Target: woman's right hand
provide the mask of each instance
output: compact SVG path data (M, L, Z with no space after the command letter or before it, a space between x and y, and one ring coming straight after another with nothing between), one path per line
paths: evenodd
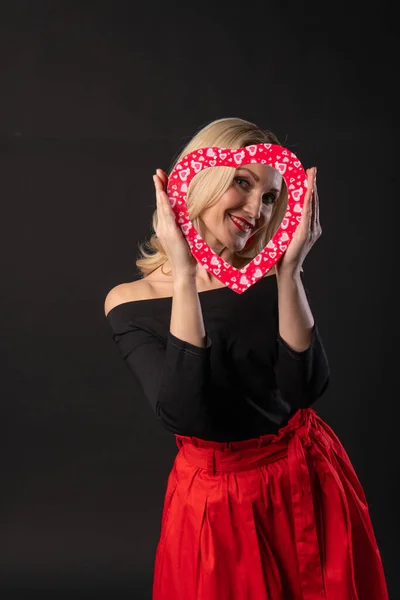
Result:
M158 222L155 232L161 243L164 250L167 255L174 279L181 277L195 276L197 268L197 261L191 253L189 245L175 220L175 216L166 192L167 188L168 178L167 174L160 169L156 169L156 173L153 177L156 193Z

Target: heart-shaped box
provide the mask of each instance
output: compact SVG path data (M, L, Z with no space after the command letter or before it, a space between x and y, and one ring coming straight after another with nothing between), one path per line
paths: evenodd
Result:
M168 180L167 192L176 220L189 244L192 254L201 265L227 286L240 295L259 280L280 258L287 249L300 222L304 203L305 192L307 188L307 177L304 169L296 155L289 150L279 145L268 143L250 145L237 149L214 147L200 148L184 156L175 166ZM189 185L194 176L205 168L217 166L227 166L235 168L251 163L266 164L278 170L284 179L286 184L288 195L286 212L279 227L269 242L260 253L241 269L237 269L225 261L212 250L199 234L191 222L187 211L186 200Z

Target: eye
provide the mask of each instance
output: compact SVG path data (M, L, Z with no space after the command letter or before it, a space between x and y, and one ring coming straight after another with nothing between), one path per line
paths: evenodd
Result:
M271 191L270 193L264 194L263 199L266 198L267 203L269 204L273 204L275 203L277 199L275 195Z
M242 177L235 177L234 180L242 189L244 189L248 190L250 187L250 183L246 178ZM263 195L263 202L270 205L270 204L274 204L276 202L277 198L273 192L270 192Z
M236 182L241 186L239 187L244 187L244 189L248 189L249 188L242 185L242 183L244 183L248 186L249 186L249 184L248 180L242 177L235 177L234 180Z

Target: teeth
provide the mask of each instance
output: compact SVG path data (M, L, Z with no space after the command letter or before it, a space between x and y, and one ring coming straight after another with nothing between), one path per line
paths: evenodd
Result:
M245 224L245 223L238 219L234 216L230 214L230 218L235 222L242 228L248 230L250 230L251 229L249 225Z

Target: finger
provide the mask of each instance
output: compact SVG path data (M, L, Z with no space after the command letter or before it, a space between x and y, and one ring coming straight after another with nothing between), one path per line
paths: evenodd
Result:
M317 192L315 187L314 185L313 202L314 207L313 212L313 227L315 230L318 226L318 197Z
M156 190L163 191L164 187L162 182L158 175L156 174L153 175L153 179L155 186Z
M312 190L312 195L310 203L311 203L311 215L310 224L311 230L310 228L310 233L315 232L318 224L318 196L316 188L316 181L315 179L317 170L315 166L311 169L312 175L312 181L310 189Z
M317 188L316 179L314 184L315 204L315 225L316 227L320 227L320 216L319 197Z
M160 179L162 183L164 191L166 189L168 181L168 177L166 173L161 169L156 169L156 173Z
M163 180L166 184L167 183L169 178L168 177L167 173L161 169L159 169L160 172Z
M315 202L315 175L316 169L314 166L310 171L310 178L311 180L309 185L310 193L310 212L309 229L310 233L313 231L315 224L316 207Z
M157 182L158 187L157 188L160 194L165 194L166 199L168 199L167 187L167 183L165 183L159 175L156 175L157 180L158 184Z
M310 199L311 199L313 187L313 182L312 169L308 169L307 172L307 188L306 197L308 203Z
M167 194L164 190L159 187L156 191L157 205L162 211L165 218L170 220L176 223L176 219L175 214L172 208L169 198ZM154 179L158 176L153 176Z
M157 176L153 174L153 180L155 185L156 191L156 205L160 215L165 213L165 204L164 199L162 195L163 192L161 188L161 183L157 180Z
M311 226L312 210L311 202L312 200L312 169L307 169L306 174L307 172L307 191L304 200L304 205L303 209L304 213L304 222L309 231Z
M168 196L164 190L164 188L163 184L160 179L158 175L153 175L153 179L155 184L156 190L156 196L159 202L163 208L164 212L168 213L168 210L172 210L168 197Z

